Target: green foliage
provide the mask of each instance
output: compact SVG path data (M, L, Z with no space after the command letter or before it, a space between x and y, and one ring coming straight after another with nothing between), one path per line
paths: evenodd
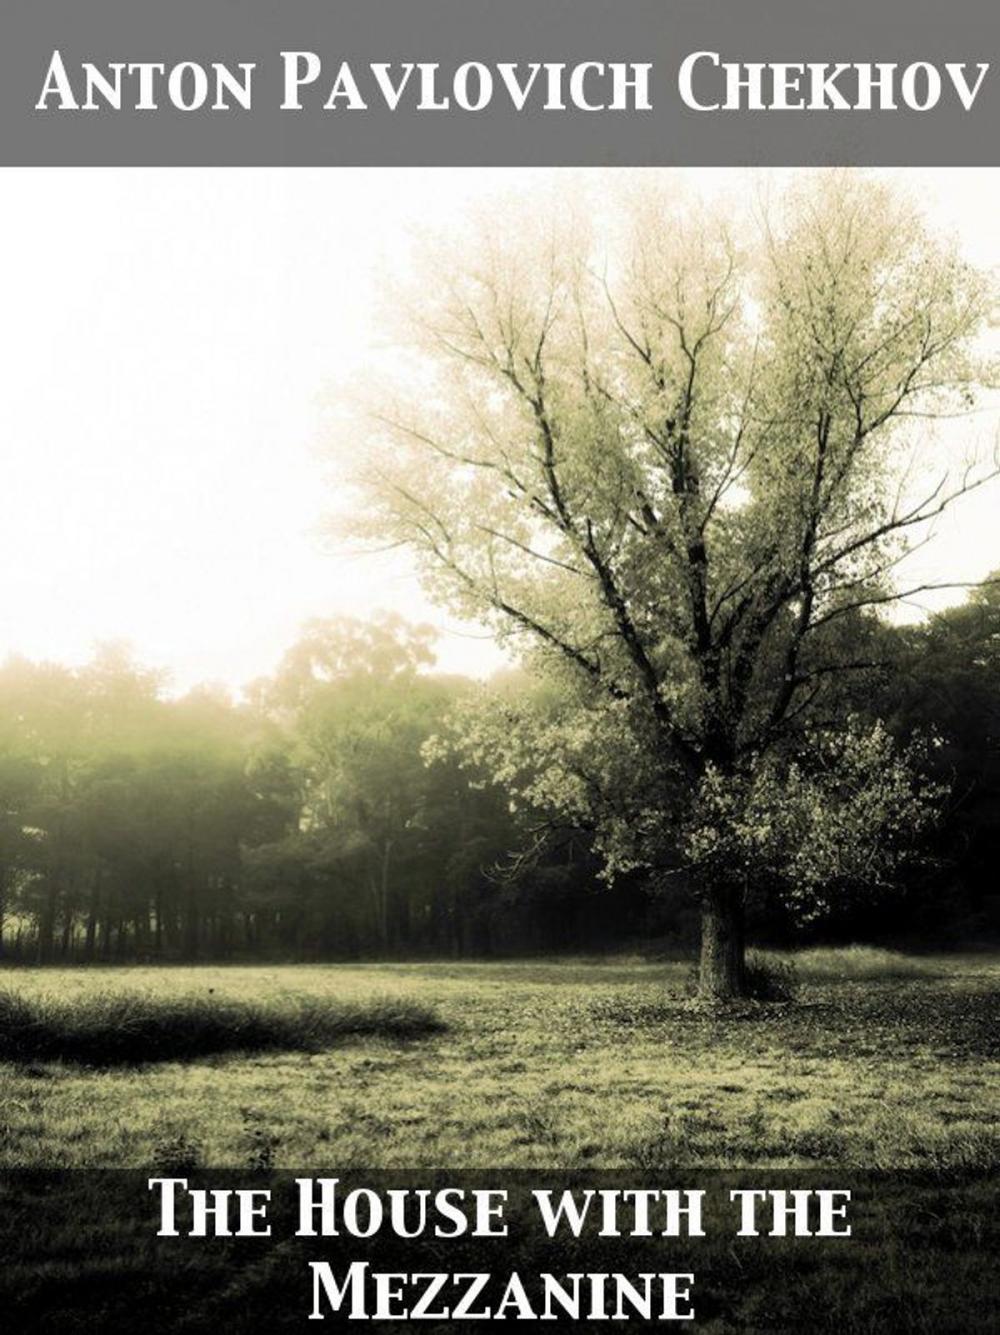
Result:
M261 846L248 857L252 902L287 904L286 917L294 915L299 946L351 951L404 949L415 940L436 940L444 949L456 949L472 935L484 886L483 868L502 853L509 837L509 818L497 789L473 788L454 762L428 768L424 751L449 709L467 693L470 683L424 673L433 660L429 629L409 626L397 617L382 617L365 624L348 619L311 624L259 699L284 722L302 787L299 826L279 844Z
M243 847L273 837L294 819L294 789L274 726L206 690L175 701L161 697L157 679L116 653L77 671L12 660L0 672L0 783L6 787L8 838L0 830L0 906L22 931L28 918L36 956L44 962L58 954L110 958L137 953L197 954L210 922L217 946L232 936Z
M911 420L966 409L997 370L979 359L976 339L990 316L993 285L923 227L919 216L882 184L827 172L794 187L770 209L730 226L660 193L626 207L609 255L569 202L554 222L523 214L466 242L466 264L453 237L442 250L434 283L423 282L400 378L419 387L410 400L394 385L377 397L364 433L372 444L357 525L361 532L414 550L432 594L460 613L486 620L551 686L534 701L498 697L457 712L457 749L545 823L591 830L609 878L644 867L661 876L682 867L697 890L775 882L806 917L852 881L886 882L898 868L904 836L919 833L939 791L912 772L917 751L895 748L886 732L851 724L852 699L880 673L878 611L906 593L894 580L910 534L994 473L988 463L904 499Z
M687 860L709 881L730 878L752 889L777 891L806 921L829 909L832 898L853 890L872 895L887 884L914 851L915 838L932 820L945 791L922 775L924 750L914 744L909 751L900 750L881 723L867 724L849 717L838 732L818 734L813 750L790 758L779 754L750 758L737 776L710 767L702 781L683 840Z
M950 798L934 844L935 864L925 875L914 903L914 929L957 941L990 940L1000 936L1000 903L996 889L996 850L997 812L1000 807L1000 583L996 574L970 592L966 600L898 633L893 680L884 682L874 703L902 736L932 734L936 741L927 758L937 781L948 786Z
M485 934L489 916L485 870L510 845L510 815L497 789L471 788L456 764L427 768L422 749L468 684L430 674L430 632L392 617L310 623L272 680L254 683L247 705L205 688L178 700L163 696L158 679L116 652L78 671L11 660L0 672L0 945L20 960L231 957L240 953L343 955L411 948L467 949Z
M626 706L582 709L571 669L552 666L541 678L511 670L486 688L428 673L426 633L395 622L314 624L273 681L258 683L247 706L205 690L178 700L158 695L156 677L116 656L77 671L13 661L0 671L0 940L14 959L119 960L270 955L345 957L411 951L460 954L612 945L654 930L676 933L687 904L684 871L719 884L733 879L781 925L786 908L810 924L835 907L842 932L887 931L890 893L901 880L916 889L922 934L939 937L945 919L988 933L997 772L996 597L990 585L923 627L881 628L876 649L899 665L890 678L845 697L842 728L803 730L799 745L747 756L737 774L707 767L695 793L642 742ZM651 851L659 857L654 899L645 890ZM601 866L619 882L613 899L595 879Z
M320 1051L336 1042L363 1037L413 1039L437 1032L443 1027L433 1012L413 1003L391 999L346 1005L309 999L264 1005L195 996L169 998L117 991L89 996L85 1004L26 997L10 989L0 991L0 1060L23 1062L61 1060L97 1066L131 1065L167 1061L191 1061L216 1053L285 1050Z

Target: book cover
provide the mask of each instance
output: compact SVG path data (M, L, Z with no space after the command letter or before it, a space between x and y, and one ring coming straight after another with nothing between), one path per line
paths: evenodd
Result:
M7 0L0 21L0 234L4 259L0 444L0 1309L11 1332L243 1332L542 1323L601 1329L608 1322L721 1333L996 1331L997 1167L1000 1160L1000 641L997 8L980 0L247 0Z

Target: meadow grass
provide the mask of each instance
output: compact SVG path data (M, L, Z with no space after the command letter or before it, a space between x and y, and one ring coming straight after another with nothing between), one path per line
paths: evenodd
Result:
M812 980L884 983L907 980L939 977L951 967L939 958L911 955L874 946L856 944L843 947L815 947L793 953L761 951L759 955L766 960L791 961L800 977Z
M173 996L111 989L71 1000L26 995L10 988L0 990L0 1061L62 1060L100 1067L170 1061L189 1061L217 1053L280 1050L320 1051L351 1037L414 1039L444 1028L429 1008L403 998L360 1003L313 997L267 1004L221 998L210 994Z
M0 1163L10 1166L184 1164L361 1168L790 1166L984 1168L1000 1163L1000 958L984 955L914 958L852 948L804 952L794 957L800 986L797 1002L711 1015L692 1007L686 994L690 965L628 959L374 965L89 968L10 971L6 981L19 998L68 1014L113 1013L122 994L170 1004L247 1007L257 1016L321 1007L415 1007L439 1017L446 1027L415 1045L389 1027L354 1033L331 1049L314 1043L143 1065L89 1068L46 1054L0 1065Z

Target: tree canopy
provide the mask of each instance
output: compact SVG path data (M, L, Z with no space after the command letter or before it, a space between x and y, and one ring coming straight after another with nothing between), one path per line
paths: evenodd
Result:
M704 902L702 988L710 996L741 990L743 902L758 881L780 884L807 906L814 888L860 878L876 884L894 872L910 835L929 819L937 792L878 722L851 713L853 678L877 670L878 611L913 591L897 580L905 555L939 513L996 474L995 463L935 457L931 476L913 449L933 439L932 420L966 412L994 372L978 355L978 338L992 311L991 285L884 185L859 174L821 173L735 228L657 192L634 203L622 242L605 257L569 205L554 223L521 210L484 225L462 250L452 239L414 308L414 334L371 410L360 533L413 549L430 589L453 609L486 622L558 685L559 707L543 720L505 704L475 711L465 730L466 753L557 823L590 828L610 875L639 866L661 875L682 867Z

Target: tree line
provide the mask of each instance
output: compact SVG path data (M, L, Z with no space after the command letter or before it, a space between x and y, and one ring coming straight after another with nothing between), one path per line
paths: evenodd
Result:
M450 711L475 690L474 682L434 673L430 630L389 617L363 623L347 619L313 622L271 679L256 681L238 702L221 688L201 687L178 699L164 692L162 674L139 667L121 647L106 647L83 669L11 659L0 670L0 946L6 959L45 962L261 957L342 958L435 953L451 956L558 945L566 928L561 899L573 894L583 914L592 875L585 842L570 840L551 862L518 881L504 874L520 836L508 797L499 787L468 773L455 757L431 760L427 749L445 728ZM595 905L590 918L614 918L616 906Z
M106 648L80 670L13 659L0 670L0 938L5 958L29 962L263 958L332 959L605 948L659 940L678 945L693 928L695 898L683 875L624 874L608 885L589 830L569 827L538 842L539 810L516 805L502 783L469 765L449 739L463 713L484 707L555 712L557 701L526 674L510 671L485 685L434 673L431 633L393 618L313 622L272 678L256 682L238 702L219 689L200 688L180 698L164 693L162 676L136 665L122 649ZM1000 902L992 887L1000 796L1000 593L987 583L964 602L915 627L875 627L886 669L858 707L886 720L898 740L926 737L929 774L947 795L919 856L891 891L841 896L834 911L806 926L810 936L898 936L902 924L928 942L987 937L1000 931ZM751 906L756 931L784 941L803 938L795 916L765 892Z

